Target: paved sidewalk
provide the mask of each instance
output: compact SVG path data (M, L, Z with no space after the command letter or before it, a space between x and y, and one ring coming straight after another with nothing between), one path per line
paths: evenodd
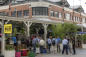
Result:
M77 54L75 55L70 54L68 55L64 55L66 54L62 55L61 53L59 54L60 53L54 54L40 54L35 57L86 57L86 49L77 49Z

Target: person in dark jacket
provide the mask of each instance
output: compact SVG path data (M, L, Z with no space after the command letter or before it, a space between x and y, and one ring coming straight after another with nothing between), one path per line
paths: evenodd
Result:
M73 54L75 55L76 54L75 43L75 38L72 38L72 46Z

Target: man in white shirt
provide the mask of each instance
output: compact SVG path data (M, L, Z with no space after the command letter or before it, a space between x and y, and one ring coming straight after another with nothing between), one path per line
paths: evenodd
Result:
M63 55L65 50L67 55L68 55L68 41L65 37L62 42L63 46L63 47L62 53Z
M40 47L40 53L43 53L44 45L45 45L45 41L41 38L39 43Z

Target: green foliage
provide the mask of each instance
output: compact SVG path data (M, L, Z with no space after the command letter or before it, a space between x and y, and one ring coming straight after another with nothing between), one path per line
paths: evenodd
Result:
M33 23L30 28L30 34L37 34L40 29L43 28L42 24L37 23Z
M14 49L13 45L6 45L6 50L14 50Z
M66 23L62 24L51 25L51 27L47 28L51 30L52 30L53 36L58 36L62 38L67 35L72 36L75 32L76 34L77 30L79 27L74 24L69 23Z
M86 40L86 34L85 34L83 35L82 36L83 40Z
M20 33L24 35L25 33L25 31L23 27L20 31Z
M14 31L13 36L16 36L17 32L17 29L15 27L14 29L13 33Z

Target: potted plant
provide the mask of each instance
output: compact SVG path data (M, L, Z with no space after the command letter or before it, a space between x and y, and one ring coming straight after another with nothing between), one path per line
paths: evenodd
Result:
M40 49L39 47L39 43L37 43L36 46L36 53L39 54L40 52L39 48Z
M7 46L6 44L5 56L6 57L15 57L15 50L13 46L13 45L8 44Z

